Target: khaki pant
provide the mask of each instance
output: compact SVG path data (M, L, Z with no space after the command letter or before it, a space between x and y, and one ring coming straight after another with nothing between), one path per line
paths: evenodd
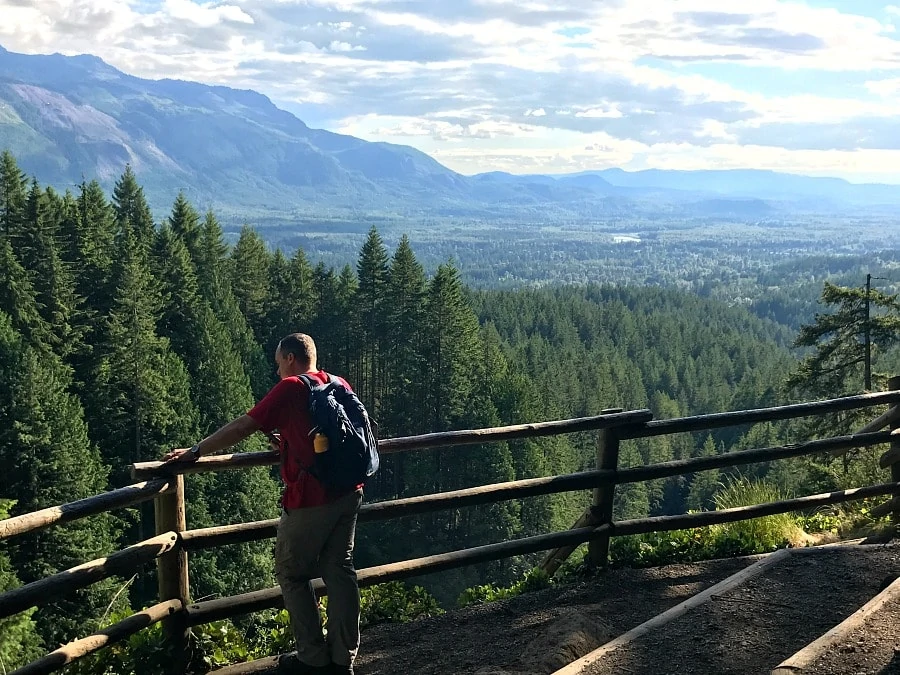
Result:
M359 621L360 603L353 554L356 521L362 498L361 489L323 506L283 510L278 529L275 556L275 571L291 621L299 659L308 665L321 666L331 663L350 665L356 656L360 641ZM324 636L317 601L310 580L322 576L327 588L327 642Z

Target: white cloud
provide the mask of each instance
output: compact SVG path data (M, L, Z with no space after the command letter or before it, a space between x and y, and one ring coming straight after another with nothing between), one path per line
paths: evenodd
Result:
M882 97L889 97L900 93L900 78L890 78L888 79L874 80L866 81L865 86L872 93Z
M575 112L575 117L586 118L604 118L613 119L620 118L624 115L615 105L608 108L591 108Z
M160 14L165 17L187 22L201 28L211 27L223 21L228 21L246 24L254 24L254 19L238 6L229 4L219 5L212 3L197 4L189 0L165 0Z
M710 0L619 0L613 3L567 0L456 0L452 3L408 0L167 0L155 5L124 0L0 0L0 45L27 53L94 53L127 72L146 77L173 77L257 89L297 111L308 123L376 139L413 143L456 167L471 171L505 167L533 171L542 166L590 168L592 162L649 166L663 163L684 166L792 166L795 170L874 171L867 163L900 174L897 157L900 111L900 41L887 17L900 16L900 6L888 6L881 17L863 16L852 0L843 0L841 9L817 7L790 0L758 0L751 5ZM719 66L700 75L693 66L699 62ZM840 79L841 87L819 88L830 79Z

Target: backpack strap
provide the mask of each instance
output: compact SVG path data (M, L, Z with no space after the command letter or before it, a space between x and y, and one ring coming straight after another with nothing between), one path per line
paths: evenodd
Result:
M304 382L311 392L314 388L324 386L330 383L338 383L336 376L326 373L327 379L325 383L321 383L316 379L305 373L297 376Z

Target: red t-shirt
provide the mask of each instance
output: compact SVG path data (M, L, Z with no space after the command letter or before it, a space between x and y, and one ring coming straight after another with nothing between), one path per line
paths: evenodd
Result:
M337 495L327 493L325 487L305 469L313 465L315 457L312 439L309 435L313 426L308 410L309 389L298 376L290 376L279 381L247 414L257 422L263 431L271 432L277 429L281 436L281 477L285 486L282 498L282 507L289 509L319 506L332 501ZM321 371L304 373L324 384L328 382L328 375ZM344 378L339 378L342 383L349 387Z

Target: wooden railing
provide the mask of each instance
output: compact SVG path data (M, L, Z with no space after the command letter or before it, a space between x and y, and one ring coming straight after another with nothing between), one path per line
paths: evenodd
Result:
M593 499L571 529L365 568L358 571L360 587L529 553L548 552L541 565L551 575L578 545L588 543L590 560L597 565L606 564L610 537L719 524L879 496L893 497L876 510L882 516L892 512L895 522L900 522L900 378L891 379L888 391L814 402L654 421L649 410L626 411L610 410L594 417L495 428L430 434L380 441L379 449L382 454L597 430L597 468L572 474L527 479L363 505L359 520L364 522L568 491L593 490ZM173 652L172 672L184 672L190 626L283 605L279 587L191 604L188 583L188 551L275 537L278 520L272 520L190 530L185 525L184 474L270 465L279 461L275 452L207 456L191 464L139 463L132 467L133 478L142 482L89 498L0 521L0 541L58 524L154 499L157 535L127 548L23 586L0 595L0 619L112 576L129 576L149 561L157 560L159 603L85 638L76 640L17 670L14 675L49 673L162 620ZM891 467L891 480L887 483L738 508L613 522L612 515L615 486L697 472L822 453L836 453L890 442L891 447L882 457L882 468ZM891 408L854 434L799 443L627 468L618 468L619 444L634 439L834 413L888 404ZM316 581L320 592L326 592L320 579Z

